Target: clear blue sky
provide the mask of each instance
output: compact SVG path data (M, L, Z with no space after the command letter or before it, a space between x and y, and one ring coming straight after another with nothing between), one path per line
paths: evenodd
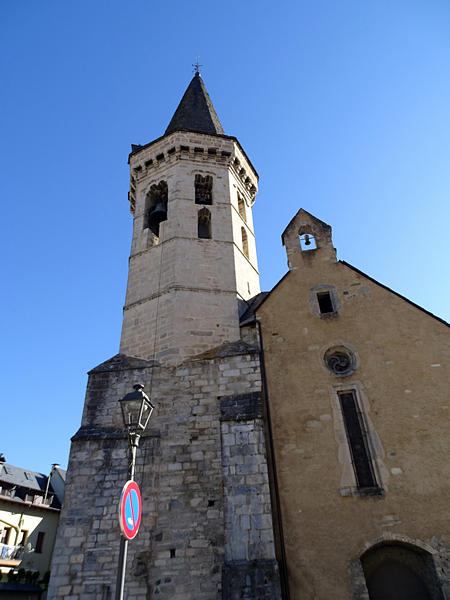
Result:
M2 279L2 388L0 449L11 463L46 472L53 461L66 465L70 437L79 428L88 370L118 352L132 222L127 203L128 179L127 157L131 143L146 143L162 134L192 76L191 65L199 54L204 79L226 133L238 137L260 175L260 190L254 210L262 289L269 290L287 270L279 235L300 206L332 225L339 256L439 316L450 319L449 301L450 91L450 3L446 0L381 0L374 2L335 0L192 2L173 0L169 3L132 0L78 0L74 2L20 0L2 3L0 10L1 111Z

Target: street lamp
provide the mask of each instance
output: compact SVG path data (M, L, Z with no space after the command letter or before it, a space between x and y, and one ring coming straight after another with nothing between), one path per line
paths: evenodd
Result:
M154 405L144 391L144 386L141 384L134 384L134 391L125 395L120 401L124 425L128 432L129 448L130 447L128 481L134 481L135 470L136 452L141 434L145 431L154 408ZM128 540L124 535L121 538L115 596L116 600L123 600Z

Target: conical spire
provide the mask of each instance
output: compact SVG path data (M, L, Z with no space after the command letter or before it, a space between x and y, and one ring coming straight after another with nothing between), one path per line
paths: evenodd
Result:
M178 130L188 130L201 133L212 134L224 134L223 129L201 77L198 71L191 81L178 106L165 132L165 136Z

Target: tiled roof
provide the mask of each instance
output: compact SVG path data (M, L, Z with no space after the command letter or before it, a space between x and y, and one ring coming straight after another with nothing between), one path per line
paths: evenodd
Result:
M251 323L255 320L255 312L257 309L269 294L271 292L261 292L255 296L251 298L247 301L247 305L245 311L241 314L240 319L240 325L242 326Z
M26 501L26 495L34 492L38 492L37 496L43 496L47 488L47 484L49 476L44 474L25 469L6 463L0 463L0 488L14 489L13 494L7 494L3 491L0 496L12 501L21 502ZM61 483L55 482L58 483L55 490L50 483L48 489L49 495L53 497L50 506L52 508L60 508L64 491L64 486L66 471L55 465L55 468L51 475L52 476L57 473L61 479Z
M0 482L3 482L37 491L45 491L47 483L48 475L46 475L28 470L5 463L0 463Z

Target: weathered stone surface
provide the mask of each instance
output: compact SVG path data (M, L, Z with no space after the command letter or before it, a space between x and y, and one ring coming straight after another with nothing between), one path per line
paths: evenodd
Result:
M252 393L239 395L229 396L220 399L221 421L234 420L239 421L249 419L263 418L263 411L262 396L260 392L254 392Z
M277 600L281 598L279 584L279 575L277 562L274 560L243 560L239 561L230 561L226 562L223 570L223 600L240 600L243 598L250 600Z
M274 548L263 426L259 411L246 412L246 419L221 421L221 405L228 399L230 405L240 397L244 403L258 405L261 387L258 353L234 355L188 362L176 367L163 367L151 363L134 365L132 360L122 357L113 369L92 370L90 374L82 423L72 442L65 499L52 569L49 599L72 597L76 600L103 599L105 593L114 593L120 536L117 518L117 506L121 489L127 478L127 440L122 429L119 399L132 388L133 383L142 382L156 406L148 432L142 437L137 457L136 478L141 488L144 509L140 533L129 546L129 565L126 588L129 599L146 598L154 594L172 600L210 600L222 598L222 570L225 559L274 560ZM236 396L238 388L246 392Z

